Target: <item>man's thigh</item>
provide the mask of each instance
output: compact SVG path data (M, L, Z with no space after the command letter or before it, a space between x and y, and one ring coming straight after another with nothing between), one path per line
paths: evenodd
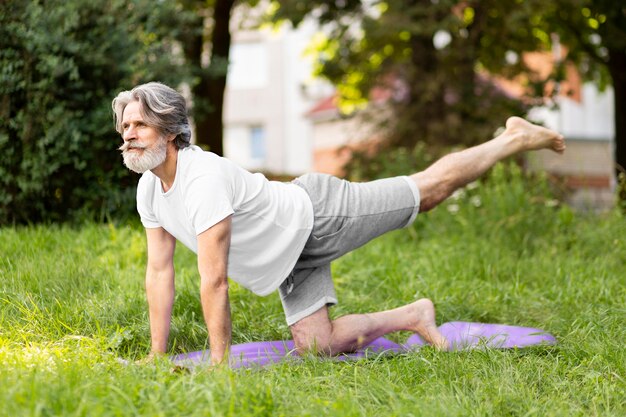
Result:
M419 209L419 189L409 177L396 177L362 183L353 183L327 175L317 174L308 174L294 181L306 190L312 200L315 219L313 229L296 267L306 268L327 264L348 252L391 230L402 228L412 223Z

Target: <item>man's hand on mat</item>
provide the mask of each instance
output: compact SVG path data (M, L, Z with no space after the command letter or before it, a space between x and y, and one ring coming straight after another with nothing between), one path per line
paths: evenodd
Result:
M208 367L208 370L213 371L211 370L226 369L230 367L231 367L230 360L229 356L224 357L221 361L218 361L212 358Z
M142 366L148 365L152 365L156 362L160 360L169 360L165 353L152 352L142 359L135 361L135 364ZM170 373L188 373L189 369L184 366L180 365L173 365L170 369Z
M164 358L167 356L163 353L155 352L150 352L147 356L134 362L138 365L145 365L154 364L154 362L160 358Z

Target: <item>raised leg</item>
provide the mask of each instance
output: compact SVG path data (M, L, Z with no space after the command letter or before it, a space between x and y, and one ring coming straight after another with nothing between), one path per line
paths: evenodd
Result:
M422 299L415 302L395 309L373 313L346 315L331 322L326 306L292 325L291 329L298 351L303 352L310 351L332 355L345 352L351 352L388 333L403 330L415 332L427 342L440 349L445 349L449 346L444 336L438 331L435 321L435 308L429 299ZM564 137L551 130L531 124L520 118L512 117L507 120L506 129L501 135L483 144L445 156L424 171L415 174L411 176L419 188L421 198L420 211L430 210L448 197L457 189L475 180L502 159L528 150L550 149L561 154L565 149Z
M525 151L543 149L550 149L561 154L565 149L565 144L563 136L556 132L530 123L518 117L510 117L506 123L506 129L501 135L483 144L444 156L424 171L415 174L411 176L420 190L421 198L420 211L424 212L433 208L450 196L455 190L477 179L498 162L506 158Z
M389 333L402 330L411 331L418 334L427 342L439 349L447 349L448 343L438 330L435 321L435 310L432 302L427 299L421 299L415 302L395 309L372 313L347 315L331 321L326 307L292 325L291 329L298 352L312 352L330 355L352 352L368 344L377 338Z

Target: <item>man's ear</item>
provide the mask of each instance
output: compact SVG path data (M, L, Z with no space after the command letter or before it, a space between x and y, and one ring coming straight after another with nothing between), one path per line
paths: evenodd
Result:
M174 134L172 134L168 136L167 139L168 142L173 142L176 137L176 135Z

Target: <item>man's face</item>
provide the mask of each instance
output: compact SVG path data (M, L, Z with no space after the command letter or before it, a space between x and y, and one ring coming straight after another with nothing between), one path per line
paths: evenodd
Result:
M130 170L140 173L156 168L165 161L167 152L167 139L154 128L145 123L141 114L141 103L137 101L132 101L124 109L122 120L122 126L123 130L122 137L125 143L119 148L122 152L124 163Z

